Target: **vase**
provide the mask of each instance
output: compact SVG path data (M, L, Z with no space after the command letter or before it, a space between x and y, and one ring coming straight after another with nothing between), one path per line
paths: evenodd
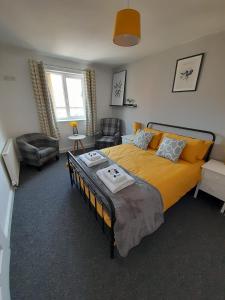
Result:
M77 127L73 127L73 135L78 135L78 131Z

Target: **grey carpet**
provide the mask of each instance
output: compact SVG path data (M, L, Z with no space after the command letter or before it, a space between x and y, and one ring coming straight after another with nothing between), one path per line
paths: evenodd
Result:
M21 172L21 186L16 192L11 235L11 245L12 249L10 275L12 300L95 300L99 299L109 300L113 299L120 300L124 299L137 300L153 299L206 300L225 300L225 218L218 212L222 203L216 199L200 192L199 199L195 200L192 193L187 195L165 214L165 224L154 234L145 238L139 246L132 250L127 258L123 259L117 256L113 261L109 257L109 246L107 238L102 234L101 230L87 206L75 188L71 189L67 170L64 166L66 157L61 157L60 161L47 164L40 173L32 168L24 167Z

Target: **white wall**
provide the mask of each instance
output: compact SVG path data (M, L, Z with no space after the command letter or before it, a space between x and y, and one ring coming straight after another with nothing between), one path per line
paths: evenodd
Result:
M10 300L9 289L9 268L10 246L10 233L12 208L13 206L14 192L11 187L9 179L1 155L0 157L0 289L1 293L0 298L6 300ZM5 127L3 124L2 111L0 111L0 155L7 140L7 132ZM0 82L0 91L3 85Z
M127 98L132 98L136 100L138 108L114 108L114 113L125 121L125 132L131 133L131 126L133 121L140 121L145 124L149 121L153 121L190 127L214 131L217 135L217 145L214 147L213 156L217 158L225 160L225 67L225 33L221 33L206 37L146 58L126 66L127 72ZM205 58L199 83L197 92L172 93L172 87L176 62L177 59L196 54L205 52Z
M5 123L10 137L14 137L29 132L36 132L40 131L35 101L33 94L28 64L28 59L32 58L40 60L47 64L76 69L81 69L88 67L88 63L89 62L79 61L77 62L53 58L41 55L32 51L25 50L18 48L0 46L0 81L2 84L2 88L0 98L0 109L4 111L5 119ZM98 119L112 115L110 106L111 92L112 72L111 68L101 65L89 65L91 67L95 69L96 73L97 113ZM71 147L71 143L66 137L71 134L71 128L69 127L67 122L59 122L59 128L61 133L60 146L60 150L66 150ZM79 121L79 133L85 133L85 121ZM85 139L86 146L92 146L92 139ZM6 76L11 77L13 76L15 80L5 80Z

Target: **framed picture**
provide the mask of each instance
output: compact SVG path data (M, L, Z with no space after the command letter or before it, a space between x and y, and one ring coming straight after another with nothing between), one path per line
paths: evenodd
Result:
M113 74L112 91L112 96L111 105L114 106L123 106L124 102L125 93L126 77L126 70L125 70Z
M200 53L202 54L195 55L180 59L177 60L176 65L175 73L174 77L173 86L172 92L179 92L196 91L198 83L204 55L204 53Z

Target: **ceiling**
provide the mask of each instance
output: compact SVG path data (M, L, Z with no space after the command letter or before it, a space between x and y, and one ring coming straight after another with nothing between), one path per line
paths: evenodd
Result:
M116 11L125 7L126 1L120 0L25 0L0 0L0 43L13 45L29 49L34 49L46 54L72 59L79 59L115 65L131 62L153 53L167 49L172 47L209 34L225 30L225 0L130 0L130 6L140 11L142 18L142 39L139 45L128 48L122 48L117 46L112 43L112 33Z

